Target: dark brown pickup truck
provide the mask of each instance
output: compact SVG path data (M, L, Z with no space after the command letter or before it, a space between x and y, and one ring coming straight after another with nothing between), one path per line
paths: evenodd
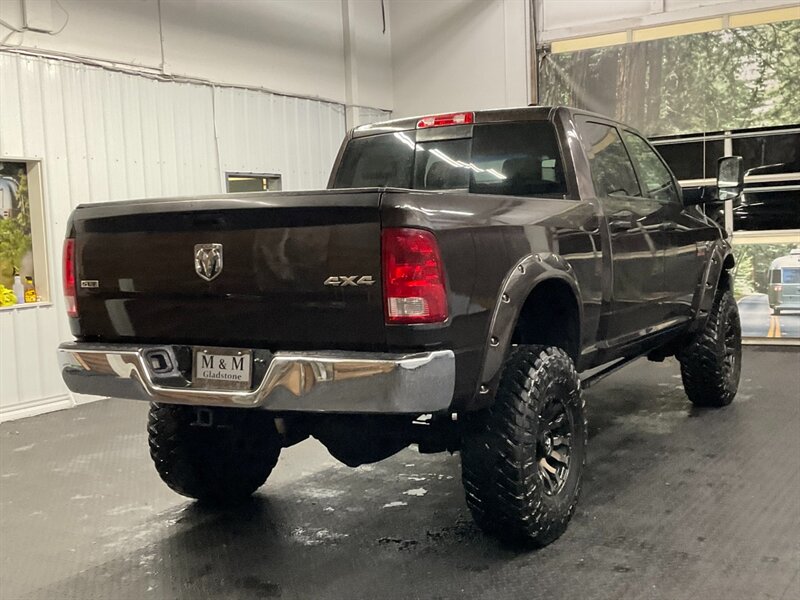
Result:
M477 522L488 531L542 545L556 539L566 527L577 500L586 453L587 432L581 390L634 358L678 356L688 399L700 406L724 406L737 391L741 359L739 319L728 273L734 262L727 234L702 210L742 192L741 158L722 158L717 188L684 191L652 146L635 130L603 117L558 106L435 115L362 126L349 133L337 158L327 191L243 194L83 205L73 211L63 253L65 292L74 341L59 348L64 379L71 391L150 401L150 451L161 478L176 492L208 502L241 501L265 482L283 448L313 435L348 466L380 460L413 443L423 452L460 450L467 502Z

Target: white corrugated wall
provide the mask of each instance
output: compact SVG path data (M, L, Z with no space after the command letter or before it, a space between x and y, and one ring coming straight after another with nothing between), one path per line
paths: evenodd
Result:
M325 187L334 160L345 133L344 109L341 105L262 93L257 91L229 88L214 88L214 95L221 167L224 172L250 173L248 172L281 173L283 190L292 190Z
M80 203L134 198L223 192L224 172L279 173L285 190L324 188L329 171L345 132L344 106L338 104L276 95L265 92L190 83L168 82L71 62L0 52L0 159L42 160L44 206L51 304L15 309L0 309L0 421L74 404L59 377L55 349L59 341L71 339L60 290L60 253L69 211Z

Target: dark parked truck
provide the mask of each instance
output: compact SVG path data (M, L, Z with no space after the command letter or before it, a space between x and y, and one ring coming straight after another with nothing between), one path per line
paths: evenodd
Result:
M327 190L131 201L78 206L69 222L64 255L65 291L74 341L60 345L64 381L75 392L150 401L149 452L162 479L179 494L218 504L244 499L265 483L283 448L314 435L336 458L351 466L381 460L414 443L421 452L460 451L467 504L481 527L502 536L547 545L565 530L578 498L588 436L581 390L634 358L678 356L687 397L696 405L719 407L731 402L737 390L741 360L739 317L731 291L732 252L726 233L702 213L704 207L741 193L741 158L722 159L716 188L685 191L646 139L629 127L600 116L565 108L540 107L437 115L361 126L349 133L336 160Z

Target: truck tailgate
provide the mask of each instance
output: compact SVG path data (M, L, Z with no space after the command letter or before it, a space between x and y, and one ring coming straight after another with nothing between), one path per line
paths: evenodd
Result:
M280 349L378 348L385 344L380 265L380 192L376 190L334 190L317 192L248 194L219 197L139 201L80 206L72 215L71 235L75 236L79 318L73 322L74 333L83 339L118 341L129 340Z

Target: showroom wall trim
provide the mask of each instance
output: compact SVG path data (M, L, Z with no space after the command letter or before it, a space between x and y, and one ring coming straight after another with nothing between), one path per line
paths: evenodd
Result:
M533 0L536 12L537 38L539 45L549 45L556 41L647 28L656 28L660 26L730 16L729 26L737 27L796 18L797 2L790 0L630 0L615 3L574 0Z
M47 285L52 293L48 303L0 310L0 421L73 405L82 400L68 395L58 372L55 349L60 341L71 339L61 291L61 249L69 212L80 203L166 196L223 193L225 172L264 172L281 174L285 191L324 187L346 128L342 104L289 97L257 91L189 83L166 82L77 63L0 51L0 159L41 161L45 240L49 264ZM379 118L387 113L376 111L364 115Z
M728 27L732 28L800 19L800 6L753 13L734 14L730 15L691 21L685 21L652 27L638 28L628 28L628 30L591 36L558 40L552 41L549 45L548 51L554 54L572 52L585 49L589 49L689 35L720 30Z
M0 47L21 51L103 63L107 65L145 72L166 78L195 79L227 85L242 86L341 103L345 103L345 40L357 41L351 57L359 66L354 72L359 93L356 104L391 109L392 98L390 44L384 0L298 0L274 2L187 2L183 0L115 0L111 2L91 2L76 0L52 2L50 18L31 21L30 9L36 6L40 12L51 0L12 0L0 2ZM348 29L343 24L343 8L349 15Z

